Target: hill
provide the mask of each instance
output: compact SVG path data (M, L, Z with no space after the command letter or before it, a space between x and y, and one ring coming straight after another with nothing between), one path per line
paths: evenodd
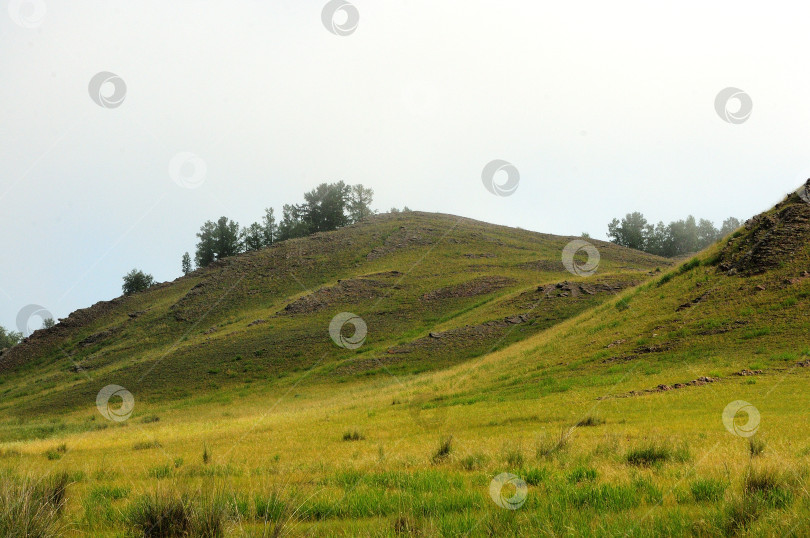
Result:
M218 520L229 535L385 536L598 535L652 536L810 534L806 480L810 473L810 445L804 435L810 325L810 205L794 193L716 245L670 271L662 260L595 241L602 260L595 275L575 277L561 266L560 253L571 240L440 215L386 215L337 232L281 244L264 251L227 260L169 284L82 311L3 356L2 459L11 474L67 472L72 479L66 517L77 533L145 532L157 525L146 515L182 503L169 520L198 530L204 521ZM94 407L97 390L111 382L128 388L136 400L129 420L105 421ZM365 344L357 349L338 348L329 337L329 323L340 311L357 313L369 327Z
M561 262L562 248L573 239L496 226L458 217L415 213L382 215L336 231L278 243L270 248L222 260L171 283L162 284L134 296L120 298L77 311L51 329L39 331L0 358L3 380L14 378L14 384L2 390L0 409L12 409L19 414L67 410L93 402L100 387L113 383L128 387L143 401L184 398L196 392L282 381L298 372L310 372L311 379L343 380L354 375L411 374L449 366L535 334L649 278L649 272L669 264L667 260L596 241L601 257L598 276L583 287ZM369 332L363 346L350 354L333 343L329 336L330 320L340 312L353 312L363 318Z

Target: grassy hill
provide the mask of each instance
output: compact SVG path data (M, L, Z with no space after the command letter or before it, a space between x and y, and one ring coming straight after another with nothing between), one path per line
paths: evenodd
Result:
M37 331L29 340L0 357L3 379L15 382L0 384L1 409L24 415L75 409L93 402L99 389L112 382L129 388L143 402L182 398L200 392L285 381L304 371L312 377L337 383L360 375L410 375L455 364L536 333L581 312L646 279L650 271L668 265L669 261L597 241L601 254L599 273L582 291L561 261L562 248L573 239L501 227L445 215L409 213L379 216L338 231L280 243L263 250L226 259L170 283L162 284L138 295L116 299L72 314L53 329ZM328 334L331 318L345 310L361 316L369 329L364 346L352 353L335 345Z
M441 215L386 215L333 233L282 243L257 253L236 257L147 292L83 310L0 357L1 468L5 476L48 476L51 489L70 481L60 523L75 535L170 535L168 526L198 534L219 524L227 535L487 536L492 535L808 535L810 455L805 396L810 360L810 242L810 206L794 194L709 250L670 271L665 260L595 241L602 260L594 276L573 276L560 263L562 248L571 240ZM97 391L109 383L123 386L135 396L134 411L128 421L108 421L95 409ZM341 311L359 315L369 327L365 345L355 350L336 347L329 335L330 320Z

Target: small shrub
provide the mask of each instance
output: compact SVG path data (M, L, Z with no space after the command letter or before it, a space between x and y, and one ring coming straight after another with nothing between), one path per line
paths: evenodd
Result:
M143 417L141 420L142 423L146 424L158 422L160 421L160 418L156 415L150 415Z
M619 311L624 311L628 309L629 307L629 298L622 298L615 304L615 308Z
M447 438L443 439L440 443L439 447L433 455L432 460L433 464L438 463L448 458L452 451L452 445L453 437L449 435Z
M361 433L356 430L352 431L348 431L344 432L342 439L344 441L358 441L366 439Z
M48 450L45 454L48 460L57 460L61 459L62 455L56 451L54 450Z

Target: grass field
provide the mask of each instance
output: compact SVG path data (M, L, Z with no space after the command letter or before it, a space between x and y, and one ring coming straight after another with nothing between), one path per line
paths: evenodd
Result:
M603 260L594 276L574 276L550 264L570 240L474 223L459 224L418 213L355 230L365 250L323 254L335 264L330 275L299 267L309 291L292 291L295 279L275 277L273 294L257 286L264 265L249 256L143 294L61 334L44 335L30 361L3 370L0 433L0 529L12 537L27 535L13 521L41 520L41 532L80 536L357 536L554 536L558 535L633 536L810 535L810 499L806 487L810 465L806 385L810 381L809 250L805 241L780 257L767 237L810 216L810 207L792 198L757 220L769 223L769 235L756 223L672 270L661 260L597 242ZM328 334L329 319L343 310L357 312L368 324L367 342L356 351L335 346ZM136 404L126 421L106 420L96 408L96 392L114 381L132 391ZM565 280L590 286L635 281L602 294L549 291ZM304 240L263 254L269 265L295 250L295 264L312 256ZM379 286L353 283L335 292L336 280L399 270L390 286L378 275ZM379 257L369 254L402 228L401 246ZM237 275L246 275L229 298L216 303L214 289L222 291ZM206 303L217 305L203 323L190 322ZM523 312L532 323L490 323ZM482 276L508 279L496 285L469 282ZM110 329L109 340L79 342ZM156 364L144 384L131 383ZM83 373L69 371L73 364L87 365ZM277 314L291 303L293 313ZM331 244L350 239L337 234Z

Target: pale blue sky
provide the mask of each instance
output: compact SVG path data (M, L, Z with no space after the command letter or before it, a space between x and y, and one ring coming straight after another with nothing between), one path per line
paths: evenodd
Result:
M810 82L806 28L810 8L802 3L680 2L667 5L652 2L352 1L360 16L358 28L348 36L332 35L320 21L325 1L45 1L41 20L21 2L3 0L0 22L0 223L6 231L0 273L0 324L14 329L17 312L30 302L42 305L57 316L120 294L121 276L136 265L162 281L178 277L182 252L193 251L196 231L204 220L226 215L248 225L267 207L295 201L320 182L342 180L374 187L378 209L404 205L556 234L588 233L603 239L609 219L639 209L651 219L668 221L692 214L718 222L730 215L744 218L766 208L810 175L807 154ZM519 169L521 182L513 196L497 198L481 184L481 169L493 159L504 159ZM714 110L715 95L731 85L750 95L754 111L743 124L726 123ZM88 96L88 82L100 71L116 73L126 84L126 98L117 108L102 108ZM171 179L168 163L178 152L192 152L206 163L206 177L197 189L184 188Z

